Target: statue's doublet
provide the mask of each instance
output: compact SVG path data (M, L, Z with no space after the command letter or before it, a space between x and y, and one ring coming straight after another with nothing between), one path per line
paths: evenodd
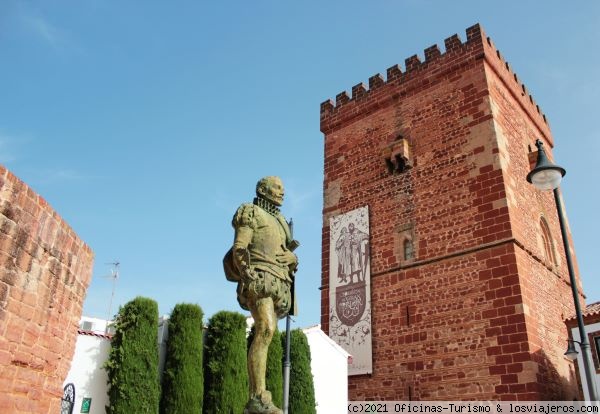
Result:
M282 266L277 260L278 255L283 253L288 250L287 246L291 238L289 227L283 216L279 213L271 214L255 204L247 203L241 205L235 213L232 224L236 232L236 240L238 240L238 233L243 226L252 230L252 236L248 243L247 247L250 257L250 266L253 270L256 269L268 272L280 279L291 282L290 271L287 266Z

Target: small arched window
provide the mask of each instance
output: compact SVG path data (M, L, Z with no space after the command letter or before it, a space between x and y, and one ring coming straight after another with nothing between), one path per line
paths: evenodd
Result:
M411 240L407 238L407 239L404 240L403 245L404 259L406 260L410 260L414 258L414 250L412 240Z
M542 241L546 260L553 266L557 266L558 264L553 240L550 231L549 227L545 219L542 217L540 220L540 224Z

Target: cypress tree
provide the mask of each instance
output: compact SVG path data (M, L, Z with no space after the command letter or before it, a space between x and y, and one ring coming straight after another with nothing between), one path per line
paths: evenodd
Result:
M111 349L105 366L108 376L110 406L105 407L108 414L128 414L132 413L149 414L157 414L159 407L160 389L158 371L158 365L159 359L157 341L158 317L158 305L153 299L138 297L121 307L115 322L116 331L111 342Z
M165 414L202 413L203 397L203 386L204 382L202 361L203 353L203 313L200 306L192 304L177 304L170 317L168 328L168 338L164 371L161 404L161 413Z
M295 329L291 331L290 356L291 362L290 379L289 414L312 414L316 413L316 403L315 399L313 378L311 368L311 361L310 350L306 336L301 329ZM284 345L285 340L281 341Z
M273 404L280 408L282 407L283 401L283 349L282 335L277 329L274 334L268 350L266 373L266 388L271 392ZM248 338L248 350L255 333L254 326L253 325Z
M246 341L246 318L238 312L221 311L211 317L209 321L206 337L204 368L204 385L205 389L204 400L204 412L214 414L235 414L242 413L248 398L248 383Z

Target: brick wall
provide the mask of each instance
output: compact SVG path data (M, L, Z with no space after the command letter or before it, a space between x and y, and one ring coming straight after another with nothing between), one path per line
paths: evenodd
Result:
M62 384L69 370L77 334L77 327L82 311L82 304L91 278L93 257L92 251L45 201L25 184L0 165L0 390L0 413L59 413L62 394Z
M344 92L321 105L321 130L325 135L325 144L322 273L322 327L328 332L329 288L329 217L369 204L371 220L373 351L373 375L352 376L349 381L350 400L379 399L395 400L512 399L569 399L578 394L572 376L573 365L562 357L568 335L562 320L572 312L566 268L552 194L541 194L524 180L529 168L528 151L537 137L543 138L549 148L553 142L545 117L478 25L468 29L465 43L455 35L446 40L443 54L436 45L426 49L423 63L416 56L406 59L404 73L397 65L387 70L387 80L380 75L371 76L368 89L362 83L352 88L352 97ZM408 141L413 167L401 173L389 173L382 152L400 138ZM559 264L554 267L545 260L537 226L543 215L554 238ZM401 244L408 236L414 243L415 257L405 261Z

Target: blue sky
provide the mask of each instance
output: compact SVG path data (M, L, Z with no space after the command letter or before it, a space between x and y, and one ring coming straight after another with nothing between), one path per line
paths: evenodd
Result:
M0 3L0 162L42 195L93 249L97 258L83 313L106 318L111 289L109 261L122 262L113 309L140 294L158 300L161 314L169 313L176 302L200 303L208 317L220 309L238 310L233 284L225 280L220 260L232 241L231 218L239 203L252 200L256 181L263 175L281 175L286 186L285 216L294 218L301 267L297 276L300 313L295 324L303 326L319 323L323 139L319 129L319 103L358 83L416 53L422 56L425 48L457 33L464 41L466 28L479 21L548 117L556 142L555 160L568 170L562 186L588 302L600 300L600 282L594 264L600 230L597 218L600 149L598 101L600 94L600 2L587 2L571 8L559 1L448 1L229 1L213 2L115 1L89 0L41 2L5 0Z

